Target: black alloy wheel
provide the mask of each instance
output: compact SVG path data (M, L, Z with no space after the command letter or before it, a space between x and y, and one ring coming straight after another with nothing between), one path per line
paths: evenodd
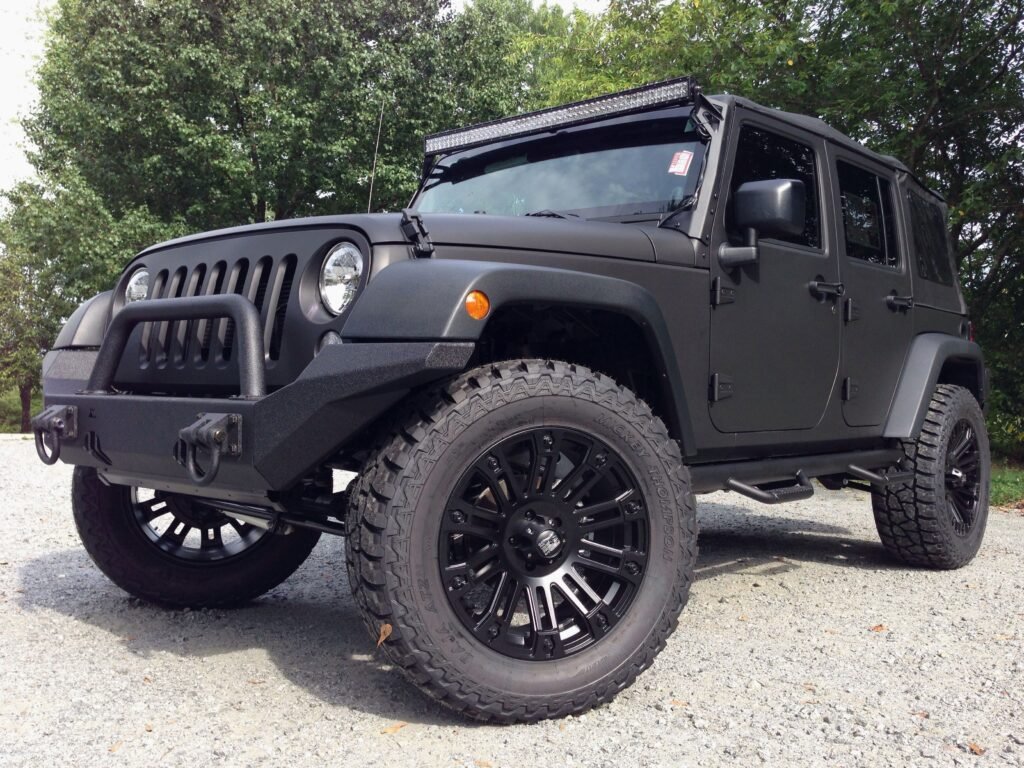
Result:
M465 473L448 500L439 538L439 563L449 602L461 622L480 642L505 655L528 660L551 660L578 652L607 636L629 609L643 581L648 559L648 508L633 474L613 448L577 430L541 427L524 431L505 439L483 452Z
M254 598L280 584L304 562L319 539L319 532L296 528L286 533L274 533L230 517L218 508L215 500L104 483L91 467L75 467L72 483L73 516L79 535L92 560L115 584L137 597L165 605L199 607L238 605Z
M945 485L948 508L953 516L953 527L957 534L964 536L969 534L978 518L978 509L981 493L981 453L977 435L972 424L963 418L955 424L952 430L946 455L945 478Z
M268 530L238 520L218 510L214 501L132 487L130 494L132 509L141 531L152 544L169 556L195 562L214 562L240 555L254 546L267 534Z

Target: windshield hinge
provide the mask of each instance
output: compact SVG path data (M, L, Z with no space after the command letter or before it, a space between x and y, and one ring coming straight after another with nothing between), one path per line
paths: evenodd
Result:
M694 122L698 132L704 141L711 141L711 130L717 130L723 119L723 115L720 109L704 96L702 92L698 87L695 94L693 107L691 111L691 118Z
M403 233L412 245L415 255L419 258L429 258L434 252L434 247L427 229L419 212L407 208L402 211L401 228Z

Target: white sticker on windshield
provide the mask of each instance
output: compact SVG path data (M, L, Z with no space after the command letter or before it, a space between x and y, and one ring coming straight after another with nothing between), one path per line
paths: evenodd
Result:
M668 170L669 173L682 176L687 176L693 157L693 151L679 151L674 154Z

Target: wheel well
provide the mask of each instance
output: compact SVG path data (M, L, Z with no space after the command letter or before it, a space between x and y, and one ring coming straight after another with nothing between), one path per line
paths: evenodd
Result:
M474 365L520 358L550 358L581 365L607 375L634 392L664 421L674 439L681 440L679 425L660 359L639 325L627 316L610 311L562 306L528 304L501 307L489 320L477 344L477 350L469 364Z
M980 404L984 405L985 395L980 366L975 360L953 358L945 361L939 375L937 383L942 384L949 384L963 387L969 390Z

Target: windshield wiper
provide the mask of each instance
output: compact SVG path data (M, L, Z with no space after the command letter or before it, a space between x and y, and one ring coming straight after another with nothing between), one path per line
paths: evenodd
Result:
M673 208L662 217L659 223L660 227L680 213L684 212L693 208L697 200L697 193L685 196L678 205Z
M561 212L549 209L543 209L531 212L524 214L524 216L531 217L542 217L566 219L571 217L575 218L579 218L578 214L566 212Z

